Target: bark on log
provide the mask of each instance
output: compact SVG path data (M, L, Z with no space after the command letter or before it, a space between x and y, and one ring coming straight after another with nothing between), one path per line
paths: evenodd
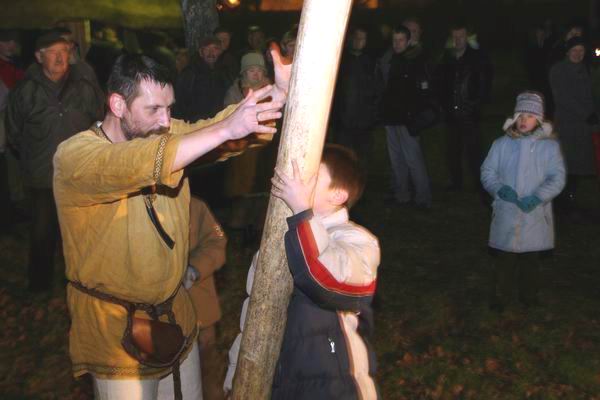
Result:
M305 0L301 18L290 87L277 162L278 166L291 175L291 160L296 159L304 176L308 177L317 171L320 162L344 36L353 0ZM293 285L287 265L283 241L287 227L285 219L290 215L290 211L282 201L271 196L261 244L259 257L239 355L232 398L254 400L266 399L270 397L272 381L285 327L287 306Z
M195 56L198 50L198 45L201 40L206 37L212 35L213 31L218 27L219 21L218 12L216 6L216 0L181 0L181 8L183 17L183 21L186 46L191 57Z

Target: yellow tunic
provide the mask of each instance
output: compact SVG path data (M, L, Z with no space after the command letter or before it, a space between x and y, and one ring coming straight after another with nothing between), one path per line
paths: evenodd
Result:
M230 107L211 120L189 124L173 119L169 134L152 136L114 144L90 130L80 133L60 144L54 158L54 191L62 235L67 279L129 301L156 304L164 301L175 292L181 281L188 261L189 207L190 195L187 179L182 179L183 171L172 172L172 167L181 135L211 124L226 117L236 107ZM72 321L70 333L70 352L75 376L91 373L102 379L136 378L158 378L171 373L170 368L159 369L143 366L125 352L120 343L126 324L126 312L123 307L97 299L68 286L67 301ZM173 302L174 317L186 336L193 332L197 324L193 306L186 291L181 288ZM176 243L171 250L162 240L147 213L141 188L156 186L157 195L153 204L163 228ZM139 316L149 318L142 311Z

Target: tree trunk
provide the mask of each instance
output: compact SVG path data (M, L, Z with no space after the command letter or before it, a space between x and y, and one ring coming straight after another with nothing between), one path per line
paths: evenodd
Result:
M277 165L291 175L291 160L296 159L304 177L310 176L318 170L325 137L337 71L352 0L305 0L301 19L289 93L278 156ZM291 212L281 200L271 197L248 311L238 361L232 398L236 400L245 399L252 400L269 399L275 366L278 359L286 321L287 306L293 285L287 264L283 240L287 227L285 219Z
M181 0L181 8L183 17L186 46L189 52L190 57L194 57L198 50L198 45L201 40L206 37L212 35L214 30L218 27L219 21L218 12L216 6L216 0Z

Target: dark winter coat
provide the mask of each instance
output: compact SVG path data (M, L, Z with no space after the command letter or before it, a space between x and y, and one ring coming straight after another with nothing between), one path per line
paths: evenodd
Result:
M190 122L195 122L200 119L205 119L213 117L216 113L222 110L224 101L225 94L231 84L228 75L228 71L218 66L213 68L200 59L189 65L182 71L177 80L175 86L175 96L176 102L173 111L173 117Z
M588 69L584 63L575 64L567 60L563 60L552 67L550 71L550 83L552 88L555 105L555 126L566 161L568 174L586 175L595 173L595 159L592 134L596 126L590 123L589 119L595 111L592 93L592 82Z
M288 263L294 282L294 290L288 307L286 328L273 382L272 400L295 400L358 399L365 395L371 400L377 397L376 389L370 392L353 375L358 370L367 369L370 376L375 376L375 357L366 339L372 332L372 312L370 306L375 287L375 281L365 281L365 285L351 285L339 282L330 268L344 270L349 275L357 273L372 277L364 271L379 263L379 251L376 239L365 230L349 222L346 209L342 209L319 222L311 223L312 211L308 210L288 218L289 231L284 236ZM358 333L366 348L367 365L361 365L357 353L360 348L349 339ZM358 318L358 327L355 332L348 331L348 325L343 322L349 313Z
M354 129L369 129L373 127L376 117L376 99L377 93L375 83L375 62L371 56L363 53L359 54L354 54L350 52L346 52L343 56L340 66L336 88L333 114L335 126L341 129L349 128Z
M478 118L482 105L487 99L491 90L492 76L492 68L488 58L483 51L467 47L465 52L458 60L452 51L447 51L444 55L436 73L436 86L439 90L440 101L446 111L446 116L451 119L460 119L473 120Z
M388 75L384 79L385 84L381 101L381 118L384 125L410 125L418 114L431 104L430 99L431 83L425 59L421 52L406 52L399 54L393 54L389 59L389 66L380 65L380 71L388 70Z
M52 188L53 168L52 161L58 145L63 141L77 133L86 130L96 121L102 119L104 112L104 97L95 83L91 82L80 73L78 68L70 68L67 76L60 82L52 82L44 74L41 66L37 64L28 69L25 79L10 93L6 115L6 128L9 145L19 154L25 185L37 188Z

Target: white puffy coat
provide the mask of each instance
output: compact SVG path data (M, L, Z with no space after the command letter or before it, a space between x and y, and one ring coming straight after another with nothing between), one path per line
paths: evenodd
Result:
M529 136L514 138L507 135L495 140L481 168L481 181L485 189L494 197L492 222L490 229L489 246L504 251L518 253L547 250L554 248L554 226L551 200L561 192L565 184L565 166L559 143L552 135L552 126L545 122L542 127ZM543 202L530 213L524 213L515 204L499 199L497 192L504 185L510 185L517 193L520 199L534 194Z

